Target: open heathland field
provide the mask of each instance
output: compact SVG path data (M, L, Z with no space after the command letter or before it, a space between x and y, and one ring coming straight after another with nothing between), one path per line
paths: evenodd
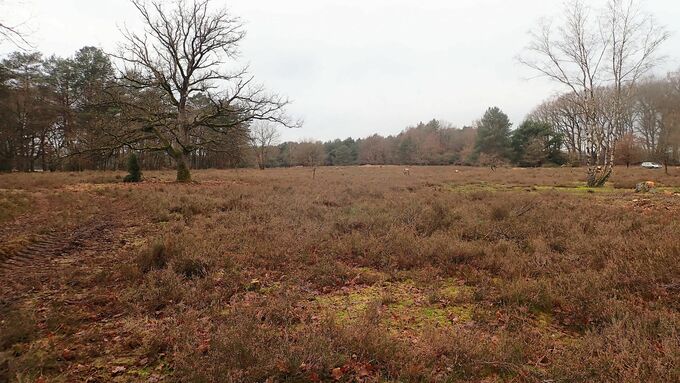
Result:
M376 167L317 168L314 179L310 168L195 171L192 184L176 184L173 172L146 172L141 184L123 184L123 173L100 172L0 175L0 382L381 382L680 382L680 168L669 171L617 168L606 188L584 188L584 169L501 169L441 167L413 167L407 176L400 167ZM634 193L636 182L656 181L654 193Z

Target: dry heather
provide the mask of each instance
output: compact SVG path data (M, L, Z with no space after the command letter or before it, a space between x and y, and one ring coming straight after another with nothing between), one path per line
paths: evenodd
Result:
M171 184L171 172L146 172L147 180L140 185L124 185L115 173L0 175L1 275L7 283L0 290L0 381L179 382L429 381L440 382L589 382L680 381L680 173L619 168L607 189L583 189L583 169L485 169L442 167L412 168L408 177L397 167L318 168L314 180L310 169L199 171L192 185ZM655 193L634 194L634 183L652 179L660 186ZM47 246L42 236L66 238L59 249Z

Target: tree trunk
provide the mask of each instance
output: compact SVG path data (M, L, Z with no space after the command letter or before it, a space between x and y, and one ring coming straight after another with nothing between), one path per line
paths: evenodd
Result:
M176 181L182 183L186 183L191 182L191 178L189 166L186 156L183 152L177 151L174 156L175 161L177 166L177 176Z
M261 152L258 156L258 166L260 170L265 170L265 165L264 154L262 153Z
M39 153L42 171L45 172L47 171L46 160L46 138L44 133L40 137L39 150L38 154Z
M587 173L587 187L603 187L611 176L613 172L613 166L610 164L602 166L589 166Z
M265 159L266 157L264 152L264 148L259 148L259 152L257 154L257 158L258 166L260 170L265 170L266 165L265 163Z

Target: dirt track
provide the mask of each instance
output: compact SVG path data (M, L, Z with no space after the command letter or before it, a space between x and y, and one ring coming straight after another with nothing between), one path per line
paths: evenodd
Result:
M122 262L118 257L126 242L123 238L130 227L132 213L125 200L105 200L100 196L80 191L61 191L59 196L46 191L35 194L32 210L4 224L0 233L0 315L27 315L26 320L36 325L29 327L32 347L38 347L60 363L57 373L69 381L84 381L101 373L101 365L107 374L116 358L128 357L128 350L119 350L106 342L94 341L88 337L91 332L110 331L121 327L125 317L117 297L117 270ZM0 352L0 382L19 378L11 372L18 363L28 363L22 359L26 349L16 355ZM75 358L85 355L97 355L105 351L100 368L75 362ZM60 318L60 325L52 326L53 318ZM110 376L106 374L102 381L108 381Z
M55 258L63 257L68 255L75 250L81 247L86 239L103 235L105 230L110 230L112 225L105 221L99 221L94 219L72 231L62 232L54 231L37 237L27 245L17 250L10 250L0 251L0 255L3 260L0 264L0 277L5 278L10 278L25 269L50 269L59 266L54 262Z
M18 218L5 227L4 238L0 243L0 301L5 303L18 302L40 291L50 289L49 285L72 270L74 265L88 263L83 257L98 251L107 250L120 222L110 205L99 204L90 211L79 211L80 217L74 221L69 220L60 226L58 217L65 215L64 210L57 209L43 195L37 199L32 211ZM77 210L77 206L69 206L70 211ZM43 217L42 221L35 217ZM73 199L78 199L74 194Z

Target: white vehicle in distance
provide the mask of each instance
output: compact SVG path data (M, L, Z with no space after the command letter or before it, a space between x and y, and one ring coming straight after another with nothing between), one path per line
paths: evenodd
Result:
M641 167L648 169L661 169L663 166L660 164L652 162L643 162L641 165Z

